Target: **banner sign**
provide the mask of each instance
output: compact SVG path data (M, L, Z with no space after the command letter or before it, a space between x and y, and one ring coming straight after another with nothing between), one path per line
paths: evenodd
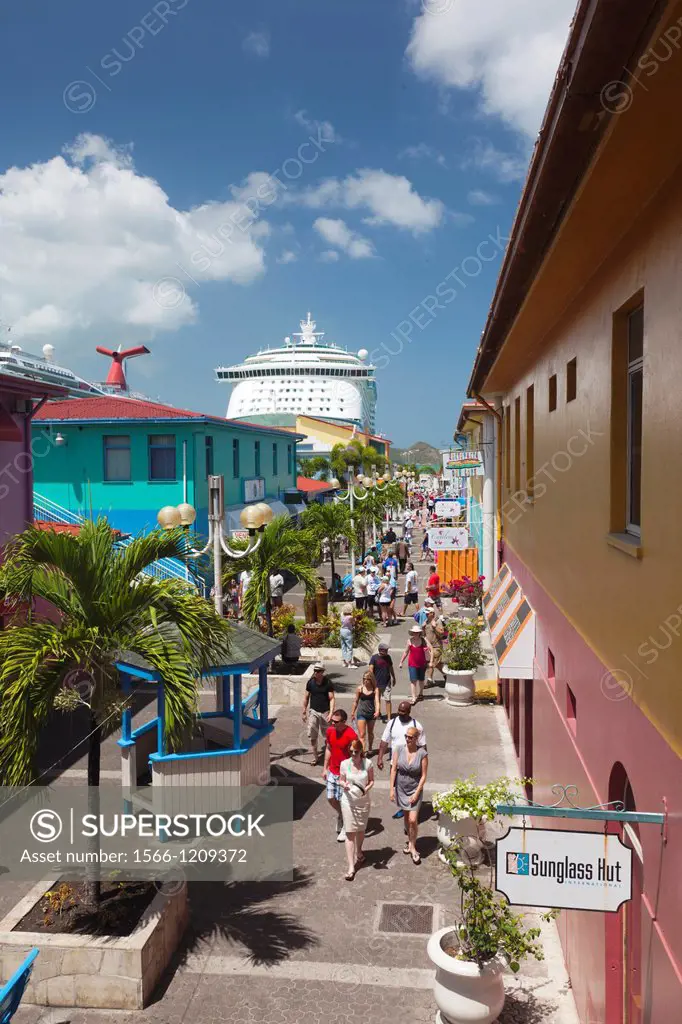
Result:
M468 548L468 531L466 527L449 527L445 528L430 528L428 532L429 540L429 547L432 551L461 550Z
M460 516L466 504L458 499L450 500L445 500L439 499L435 501L434 510L437 517L442 518L456 518Z
M249 541L249 534L248 530L234 530L230 532L230 538L233 539L243 541Z
M623 903L632 899L632 849L626 846L616 834L562 830L512 828L496 844L496 889L513 905L611 912L616 912Z
M265 495L265 481L262 478L244 479L244 501L247 503L258 501L263 499Z
M450 450L444 454L443 458L444 462L444 471L455 477L461 477L480 476L484 475L484 470L482 456L479 451Z

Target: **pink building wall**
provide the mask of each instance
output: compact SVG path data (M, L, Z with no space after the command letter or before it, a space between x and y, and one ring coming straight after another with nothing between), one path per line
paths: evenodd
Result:
M33 480L30 441L30 422L24 414L11 416L22 432L22 439L18 441L0 440L0 551L10 537L22 531L28 522L32 522L33 496ZM5 405L11 397L0 393L0 399Z
M670 1024L682 1017L682 763L626 692L614 683L607 666L601 662L511 548L505 546L506 559L537 615L535 676L532 686L532 713L534 800L554 803L550 787L555 783L578 786L577 803L586 806L610 800L609 783L613 767L619 762L625 767L639 811L662 812L667 803L667 843L663 844L660 826L643 824L637 827L643 853L643 895L641 899L641 1022L648 1024ZM582 1024L620 1024L618 964L620 935L610 914L564 911L557 922ZM574 722L567 717L567 686L575 695L576 713ZM555 658L555 679L548 679L548 647ZM565 819L557 819L551 827L571 827ZM516 683L522 704L525 692L524 683Z

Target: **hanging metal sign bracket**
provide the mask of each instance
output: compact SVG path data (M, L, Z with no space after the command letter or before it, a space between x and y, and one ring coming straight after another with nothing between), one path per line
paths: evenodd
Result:
M510 816L565 818L583 820L613 821L626 823L657 824L661 826L665 842L667 838L667 805L664 799L664 813L653 813L633 811L626 811L623 801L614 801L589 807L579 807L574 804L572 798L577 796L578 788L572 785L564 786L557 784L552 787L552 792L560 798L554 805L544 805L530 801L525 804L499 804L496 809L498 814Z

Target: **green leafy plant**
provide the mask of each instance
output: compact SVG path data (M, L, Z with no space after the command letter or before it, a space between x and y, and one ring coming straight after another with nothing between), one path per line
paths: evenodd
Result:
M369 651L373 645L373 640L375 636L377 627L375 620L361 610L353 609L352 618L353 645ZM332 608L327 616L323 617L322 624L328 628L329 632L326 642L327 646L341 648L340 632L341 624L340 614L336 608Z
M484 883L470 866L458 866L459 851L451 849L445 853L452 873L460 888L460 913L456 928L457 946L445 950L458 959L475 963L480 967L496 959L502 961L515 973L519 971L522 962L530 957L540 961L544 959L543 948L539 941L542 930L538 927L525 927L523 914L513 913L506 898L496 896L491 885ZM549 921L558 915L554 910L542 915L542 920Z
M272 621L273 635L279 639L283 638L288 631L289 625L294 625L299 633L300 623L296 615L296 607L292 604L284 604L272 611Z
M482 628L476 623L469 623L452 621L449 626L449 638L444 653L444 661L446 666L454 671L473 671L485 664L487 659L482 650L481 641Z
M506 777L500 777L488 783L477 783L474 775L464 779L457 779L449 789L434 795L432 803L435 811L449 815L455 820L461 820L465 818L473 818L480 822L493 821L498 815L497 808L498 804L510 804L516 802L518 787L532 784L532 780L525 778L518 780Z
M326 538L329 543L332 580L335 573L335 553L341 541L346 540L352 543L355 538L348 505L343 503L319 503L315 502L308 506L301 514L301 524L312 537L319 548Z

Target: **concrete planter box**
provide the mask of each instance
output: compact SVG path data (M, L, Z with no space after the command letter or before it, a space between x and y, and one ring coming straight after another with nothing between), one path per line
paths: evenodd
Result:
M133 931L128 937L112 937L13 931L20 921L59 879L48 880L37 884L0 923L0 982L8 981L33 946L40 949L24 998L24 1002L50 1006L136 1010L147 1006L156 987L179 945L188 922L187 885L169 895L158 892Z
M309 658L331 664L335 663L342 664L341 648L321 647L317 648L302 648L302 657ZM370 658L378 649L378 639L375 635L371 641L371 646L369 650L355 646L353 650L353 654L355 661L361 664L368 664Z
M297 706L301 704L307 683L313 674L314 658L304 673L296 675L276 674L268 672L267 680L268 686L268 702L269 708L278 705L289 706L293 705ZM244 675L243 680L244 693L249 693L258 688L258 677L254 675ZM305 648L301 660L306 660L309 656Z

